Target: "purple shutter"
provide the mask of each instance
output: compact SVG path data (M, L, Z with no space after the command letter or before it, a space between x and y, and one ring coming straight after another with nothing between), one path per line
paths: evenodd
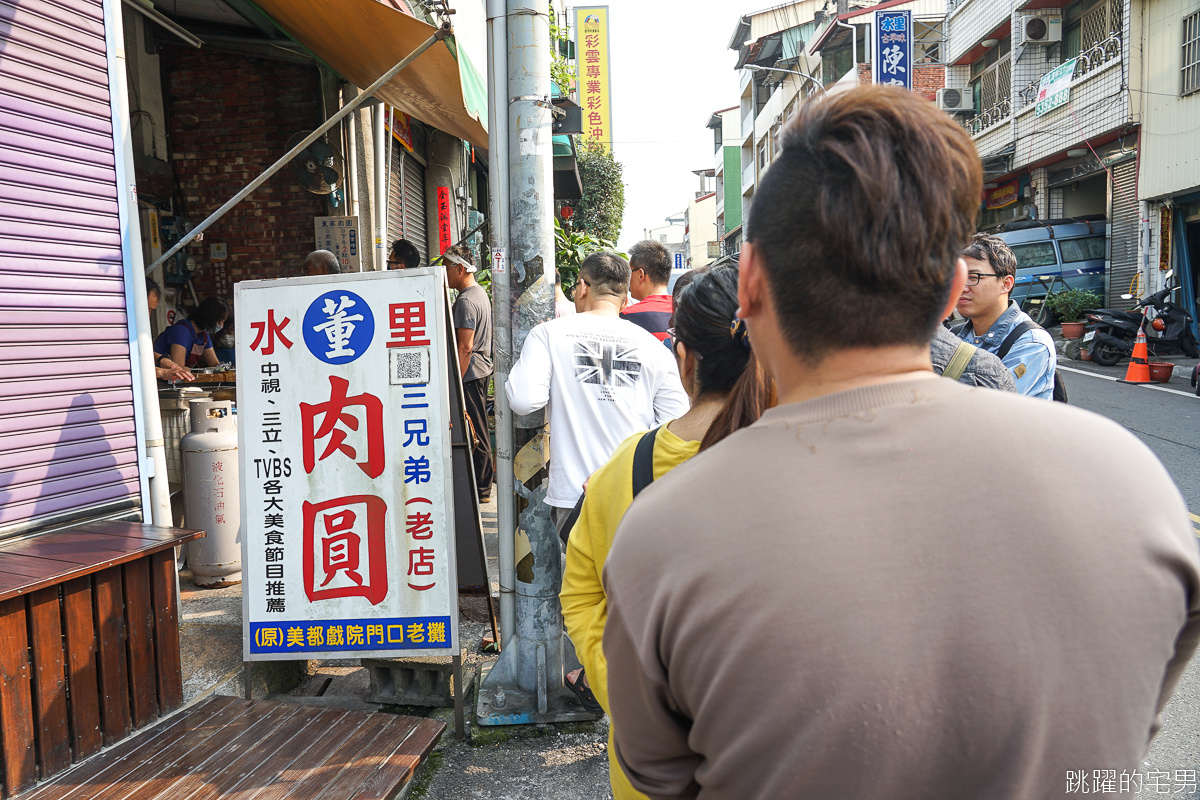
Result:
M102 3L98 0L0 0L0 536L137 508L139 497L135 427Z

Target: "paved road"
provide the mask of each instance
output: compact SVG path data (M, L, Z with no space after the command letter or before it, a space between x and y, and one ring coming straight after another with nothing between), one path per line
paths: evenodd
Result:
M1071 403L1104 415L1120 423L1133 432L1156 453L1177 483L1193 514L1193 523L1200 537L1200 440L1200 398L1190 393L1189 378L1192 361L1184 361L1177 368L1171 382L1159 389L1118 383L1113 379L1124 376L1125 364L1106 369L1075 361L1065 361L1062 372ZM1200 798L1200 793L1185 783L1200 768L1200 659L1194 659L1178 685L1170 702L1163 713L1164 726L1152 744L1142 766L1146 786L1140 794L1156 794L1169 783L1169 796L1175 798ZM1081 470L1080 484L1085 491L1103 491L1087 482L1085 465ZM1184 783L1174 783L1175 777L1183 777ZM1148 791L1150 780L1157 784Z

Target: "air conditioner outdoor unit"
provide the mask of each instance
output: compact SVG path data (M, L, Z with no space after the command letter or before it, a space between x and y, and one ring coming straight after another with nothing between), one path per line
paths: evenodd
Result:
M961 112L973 110L973 99L968 89L946 88L937 91L936 100L937 107L942 110L952 112Z
M1062 20L1061 16L1044 17L1040 16L1029 16L1024 21L1024 39L1026 44L1035 44L1039 45L1055 43L1062 40Z

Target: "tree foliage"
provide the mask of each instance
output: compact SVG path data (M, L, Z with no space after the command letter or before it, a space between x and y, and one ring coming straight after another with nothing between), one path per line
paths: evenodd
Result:
M573 298L573 290L578 277L578 272L583 260L593 253L604 251L616 252L624 258L626 254L615 251L615 242L569 227L564 227L556 217L554 221L555 229L555 265L562 279L563 288L568 297Z
M568 32L567 28L558 24L558 20L553 2L549 3L549 25L551 49L551 78L564 95L569 95L575 75L575 67L571 65L566 56L566 50L569 45Z
M622 165L617 162L608 148L580 137L577 141L577 155L578 169L582 186L582 198L577 205L572 223L575 228L598 238L614 242L619 238L625 204L625 187L622 177Z

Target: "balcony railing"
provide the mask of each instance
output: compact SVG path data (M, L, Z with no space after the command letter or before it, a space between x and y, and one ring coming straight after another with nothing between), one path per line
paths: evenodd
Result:
M979 114L969 118L960 124L973 136L979 134L1005 120L1011 116L1011 104L1009 98L1004 98Z
M1114 34L1092 46L1079 54L1074 75L1079 77L1122 55L1122 41L1120 36Z
M1079 55L1073 75L1075 79L1079 78L1107 63L1122 56L1122 38L1115 34L1083 51ZM1019 98L1019 108L1024 108L1035 103L1040 85L1040 78L1032 81L1016 93Z

